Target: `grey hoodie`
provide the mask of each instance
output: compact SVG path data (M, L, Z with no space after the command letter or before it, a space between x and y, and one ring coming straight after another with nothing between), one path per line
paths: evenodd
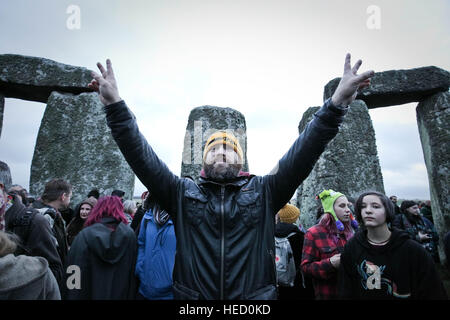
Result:
M60 300L61 298L57 282L49 268L47 260L41 257L34 257L22 255L14 256L12 253L0 258L0 300Z

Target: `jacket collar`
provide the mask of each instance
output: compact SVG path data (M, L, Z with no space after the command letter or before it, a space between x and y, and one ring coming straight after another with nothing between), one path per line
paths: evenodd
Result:
M233 186L240 187L246 184L254 175L251 174L247 172L241 171L240 171L238 176L234 179L227 181L223 182L215 181L206 177L206 175L203 169L202 169L200 173L199 181L199 185L206 184L213 184L223 186Z

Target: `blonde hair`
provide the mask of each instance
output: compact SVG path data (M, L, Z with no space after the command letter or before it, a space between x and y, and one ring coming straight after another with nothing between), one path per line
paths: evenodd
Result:
M132 200L125 200L123 204L124 208L124 212L127 213L132 214L134 209L136 209L136 203Z
M16 238L14 234L7 233L3 231L0 231L0 257L3 257L7 255L16 251L17 245L15 241L15 237Z

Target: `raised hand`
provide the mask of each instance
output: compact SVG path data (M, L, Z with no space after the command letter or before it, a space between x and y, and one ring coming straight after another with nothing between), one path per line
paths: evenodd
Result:
M92 72L93 80L88 85L88 87L99 93L100 101L105 105L112 104L122 100L119 95L117 85L112 66L110 59L106 59L106 71L101 63L97 63L101 75L95 72Z
M362 63L362 60L358 60L352 68L351 65L351 56L348 52L345 59L343 78L342 76L338 86L335 91L332 97L332 105L342 105L346 106L353 102L357 95L358 91L370 85L370 79L374 74L374 70L367 71L357 76L357 72Z

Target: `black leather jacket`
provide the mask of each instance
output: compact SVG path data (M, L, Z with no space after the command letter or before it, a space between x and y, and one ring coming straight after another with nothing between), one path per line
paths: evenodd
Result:
M174 295L176 299L276 299L276 286L274 256L274 216L279 209L289 201L299 185L308 175L329 141L335 136L347 110L332 105L329 99L315 115L304 131L270 174L263 176L241 176L227 183L218 183L201 177L199 184L188 178L180 178L173 174L157 156L140 132L133 114L122 101L105 107L107 121L113 136L125 158L139 179L153 195L161 207L172 214L177 240L177 249L173 276L174 284Z

